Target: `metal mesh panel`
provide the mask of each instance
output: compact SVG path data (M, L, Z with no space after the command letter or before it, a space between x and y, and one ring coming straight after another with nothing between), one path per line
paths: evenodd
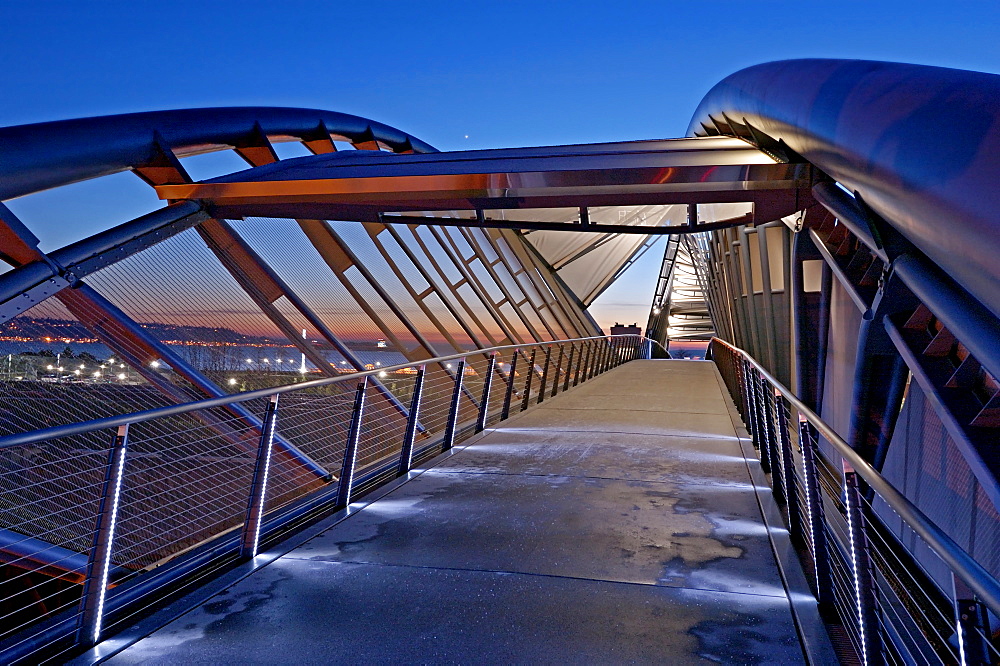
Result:
M1000 574L1000 516L947 431L917 382L911 382L889 449L884 469L884 475L912 501L995 576Z

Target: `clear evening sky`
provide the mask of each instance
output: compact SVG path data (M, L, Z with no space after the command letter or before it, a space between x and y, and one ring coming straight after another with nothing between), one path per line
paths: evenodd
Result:
M401 128L444 150L672 137L682 136L698 102L713 84L730 73L758 62L803 57L832 57L902 61L1000 73L1000 2L905 2L816 2L811 0L738 2L309 2L295 0L101 1L0 0L0 125L172 108L244 105L295 106L335 110L364 116ZM113 177L20 199L8 204L42 239L46 249L58 247L162 205L131 173ZM658 245L592 308L602 326L618 321L645 323L662 249Z

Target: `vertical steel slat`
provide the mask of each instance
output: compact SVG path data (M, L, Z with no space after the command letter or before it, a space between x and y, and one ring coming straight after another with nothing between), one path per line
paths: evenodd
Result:
M575 351L575 347L574 343L570 343L570 348L568 356L566 371L562 390L565 392L570 388L570 384L573 377L573 364Z
M875 603L875 585L868 548L869 544L866 534L866 526L856 472L844 461L844 492L853 575L856 610L858 614L859 630L862 640L863 660L866 665L882 663L881 654L881 639L877 609Z
M453 447L461 399L466 361L464 358L459 361L454 382L454 387L442 448L443 452L449 450Z
M751 392L753 404L754 437L757 442L762 470L766 473L771 473L771 458L769 444L765 435L765 414L763 408L764 404L761 388L762 377L756 369L751 369Z
M350 502L360 434L367 384L367 376L357 387L342 467L337 503L337 507L347 507Z
M496 352L490 352L488 365L484 379L482 394L477 421L475 429L476 433L482 432L485 428L488 414L488 408L493 376L496 369Z
M769 460L772 471L772 487L774 491L776 501L784 504L786 491L784 473L784 463L776 431L777 420L775 400L775 391L762 375L761 394L764 416L765 434L768 444Z
M253 475L244 523L240 549L240 558L252 558L257 555L269 470L277 418L279 393L270 397L262 423L261 434L256 455Z
M397 471L397 477L402 476L408 473L412 466L413 450L418 422L426 369L426 365L418 365L408 415Z
M550 345L546 347L545 354L545 359L537 400L537 404L541 404L544 400L548 381L550 368L552 347Z
M826 541L825 520L825 513L818 473L817 458L818 454L814 428L809 422L802 420L799 425L803 464L803 476L806 504L805 508L806 516L803 539L809 546L813 561L814 580L817 599L822 607L830 609L834 602Z
M527 409L530 403L530 392L534 374L535 374L537 348L532 350L529 362L529 366L526 378L524 393L521 406L521 412Z
M586 345L586 354L581 376L581 383L585 382L589 379L592 366L592 354L593 346L592 341L587 340L584 344Z
M580 342L580 350L575 371L574 370L573 383L573 387L579 385L582 370L584 366L585 359L584 358L584 350L586 346L586 342Z
M516 368L518 357L520 353L520 349L514 349L506 380L506 389L500 419L505 420L509 417L511 404L515 388Z
M123 474L129 442L129 423L118 428L108 455L92 546L88 563L81 604L81 619L77 639L78 644L93 646L100 640L107 587L121 492Z
M798 488L789 422L789 415L784 398L781 394L775 392L775 405L778 416L779 439L782 452L787 512L789 519L790 532L794 535L802 533Z
M550 397L555 397L558 392L560 381L560 371L562 367L564 358L564 349L563 345L559 345L559 352L555 367L554 377L553 378L552 389Z

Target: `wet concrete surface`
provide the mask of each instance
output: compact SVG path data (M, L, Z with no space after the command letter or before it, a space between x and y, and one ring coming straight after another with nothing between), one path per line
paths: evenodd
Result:
M800 663L803 656L752 482L712 364L684 361L644 361L627 364L510 419L406 483L113 657L110 663L340 663L353 661L420 663L625 663ZM663 409L656 411L656 396L665 394Z

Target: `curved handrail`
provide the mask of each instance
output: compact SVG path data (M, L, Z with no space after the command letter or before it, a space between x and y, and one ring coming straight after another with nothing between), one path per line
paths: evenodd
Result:
M556 345L594 340L606 340L610 338L642 338L633 334L600 336L536 342L471 350L461 353L437 357L364 371L240 393L99 419L81 423L75 423L0 437L0 450L46 440L79 435L98 430L143 422L162 417L170 416L262 398L268 398L274 395L325 386L375 375L381 372L390 372L422 365L441 363L493 352L537 346Z
M341 136L354 142L378 141L396 151L437 152L434 147L396 128L354 115L323 110L276 107L220 107L125 114L39 123L0 128L0 201L76 182L119 172L157 160L160 149L170 149L178 157L239 147L248 140L259 139L259 133L273 137L293 137L303 140L330 139L330 135Z
M852 448L838 433L798 398L766 369L746 352L718 338L713 338L712 343L722 345L748 362L819 432L886 503L952 570L995 613L1000 614L1000 582L975 560L916 506L893 486Z
M1000 224L995 213L1000 203L1000 75L918 65L857 60L805 59L761 64L733 73L711 89L697 108L688 131L694 135L722 133L781 142L851 190L859 192L867 204L992 311L1000 316L1000 269L995 259L1000 253Z

